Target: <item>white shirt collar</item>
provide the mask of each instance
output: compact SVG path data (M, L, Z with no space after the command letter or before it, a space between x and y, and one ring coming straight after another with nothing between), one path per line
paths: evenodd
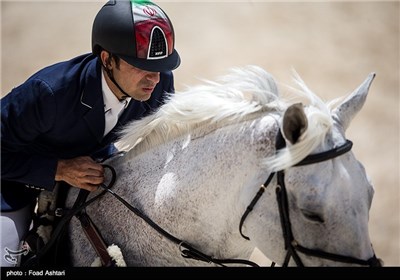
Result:
M118 99L109 87L105 79L105 74L102 70L103 73L102 78L102 91L104 103L104 112L108 112L108 111L112 110L113 114L116 115L114 114L120 115L120 114L128 105L131 99L132 98L127 98L123 101L119 101Z

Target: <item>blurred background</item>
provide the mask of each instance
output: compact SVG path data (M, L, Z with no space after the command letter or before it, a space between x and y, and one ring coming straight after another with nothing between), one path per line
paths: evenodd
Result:
M370 213L370 235L377 256L383 259L386 266L400 266L399 121L399 80L400 6L398 1L350 1L323 1L315 2L289 1L285 2L263 1L161 1L154 1L165 10L173 22L176 35L176 47L182 59L182 64L175 72L175 86L177 91L202 82L198 79L213 79L228 72L229 68L254 64L261 66L274 76L283 95L288 90L286 85L295 86L292 80L292 69L296 70L312 91L327 100L349 94L372 72L377 73L366 103L347 131L347 137L354 142L353 152L366 169L376 190ZM1 95L5 95L14 87L22 83L32 74L43 67L91 51L91 28L94 17L105 1L15 1L1 1ZM262 264L269 265L256 251L253 258Z

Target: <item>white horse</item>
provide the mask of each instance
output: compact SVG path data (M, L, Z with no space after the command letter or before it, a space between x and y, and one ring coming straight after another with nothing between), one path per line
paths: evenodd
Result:
M90 266L100 262L107 266L109 254L104 257L104 246L122 253L123 259L113 258L117 265L138 266L218 266L256 265L248 260L256 247L267 257L279 266L294 265L315 266L380 265L375 255L368 232L368 218L374 192L363 167L350 150L351 142L346 139L345 132L354 116L362 107L375 74L371 74L355 91L344 100L325 103L310 91L297 76L302 100L284 100L279 97L275 80L256 65L238 69L214 82L208 82L170 96L168 102L152 115L131 123L122 132L118 147L126 153L104 162L115 174L109 173L110 182L87 197L86 204L81 196L81 209L86 209L85 221L87 226L89 216L102 238L93 237L94 228L88 226L90 239L83 233L81 225L74 216L69 227L73 266ZM78 192L72 187L68 205L72 207Z

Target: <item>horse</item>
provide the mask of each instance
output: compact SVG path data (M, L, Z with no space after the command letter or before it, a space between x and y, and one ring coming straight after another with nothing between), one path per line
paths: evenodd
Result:
M287 266L381 266L381 260L376 257L368 231L368 220L374 189L363 166L351 151L352 142L344 135L353 118L362 108L376 73L371 73L361 85L346 97L325 102L308 88L297 73L294 78L299 88L288 98L281 97L275 78L261 67L250 65L231 69L226 75L169 95L166 102L152 114L126 125L120 132L120 137L116 146L121 152L103 162L108 180L96 191L81 197L78 189L70 188L66 206L79 208L81 215L73 216L68 226L71 261L73 266L83 267L101 265L110 267L110 259L115 266L173 267L202 266L259 266L249 258L256 247L275 265Z

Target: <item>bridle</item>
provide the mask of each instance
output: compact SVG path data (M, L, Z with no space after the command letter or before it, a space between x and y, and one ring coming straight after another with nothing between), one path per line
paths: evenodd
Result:
M324 259L328 259L336 262L349 263L368 266L380 267L382 262L374 255L369 260L364 260L352 257L327 252L316 249L311 249L304 247L297 242L293 235L290 221L288 200L285 183L285 174L284 169L276 172L271 173L263 185L262 184L259 190L247 208L240 221L239 230L243 238L249 240L249 238L242 233L242 228L244 221L268 186L276 173L277 179L276 196L279 212L285 249L287 252L282 266L284 267L288 266L290 260L292 257L297 266L304 266L302 261L297 252L300 252L307 255ZM327 151L310 155L305 158L293 166L302 166L317 163L335 158L344 154L351 150L353 144L350 140L346 140L346 142L342 145ZM285 147L286 143L280 131L278 132L276 143L276 151ZM274 261L271 266L275 266Z

